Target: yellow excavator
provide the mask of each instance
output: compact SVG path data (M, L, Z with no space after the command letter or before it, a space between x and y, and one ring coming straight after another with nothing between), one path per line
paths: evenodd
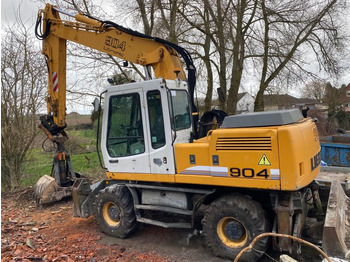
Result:
M199 122L194 96L196 70L190 55L186 50L165 40L145 35L109 21L105 21L83 14L72 14L47 3L45 9L39 11L36 27L36 36L43 41L43 52L48 66L48 78L47 115L40 117L40 127L51 141L57 144L58 153L54 160L51 176L46 175L37 182L35 189L38 203L43 204L58 200L65 196L73 195L74 216L86 218L93 214L101 230L109 236L124 238L133 233L140 222L170 228L182 228L195 229L204 235L206 244L216 256L232 259L258 235L265 232L275 232L299 237L309 209L320 206L316 177L320 170L321 156L319 138L314 119L303 117L298 110L289 110L228 116L223 112L215 110L204 113ZM67 40L143 66L146 74L146 81L109 86L94 103L96 110L101 110L101 99L104 98L102 128L98 132L98 140L107 179L94 184L73 170L69 155L65 152L64 143L68 138L66 132L66 44ZM270 245L268 237L258 241L250 251L245 253L241 259L245 261L257 261ZM300 251L300 246L289 239L273 239L272 244L279 251ZM186 66L187 76L182 68L182 58ZM72 18L63 21L61 15Z

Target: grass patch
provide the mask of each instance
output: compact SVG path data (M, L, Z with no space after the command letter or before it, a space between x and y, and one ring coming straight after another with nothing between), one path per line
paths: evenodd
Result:
M73 164L74 171L82 175L87 176L92 178L100 176L99 175L99 173L101 169L97 154L96 152L89 152L91 153L80 154L76 154L71 156L71 160Z
M92 129L88 130L71 130L68 134L70 138L68 141L72 141L79 144L80 150L77 150L77 153L71 153L70 156L74 171L82 175L89 177L92 181L100 179L104 177L104 171L100 167L100 165L96 151L95 145L96 141L96 135L95 130ZM24 175L22 179L22 186L33 186L41 176L46 174L50 176L52 167L53 159L57 152L45 152L41 147L30 150L27 155L27 159L23 166L24 170Z
M53 153L44 152L42 148L35 148L37 149L33 149L28 152L27 159L24 165L24 175L22 181L23 186L30 186L35 184L38 179L42 176L46 174L50 175L51 171L53 158L55 154Z
M96 141L96 130L92 129L87 129L83 130L73 130L67 131L69 137L76 137L90 140L95 141Z

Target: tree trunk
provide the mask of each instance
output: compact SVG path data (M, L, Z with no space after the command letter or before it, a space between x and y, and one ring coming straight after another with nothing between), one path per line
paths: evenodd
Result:
M210 59L210 48L211 44L210 33L210 25L209 21L210 17L208 10L208 2L204 0L204 16L206 21L205 24L205 28L206 36L205 34L204 53L204 57L202 58L205 64L207 71L207 90L205 100L204 111L206 112L211 110L212 101L213 89L213 74Z
M209 58L205 57L207 58L204 58L204 61L206 65L207 71L207 90L205 100L204 112L212 110L211 109L212 102L213 88L213 74Z
M231 37L234 48L233 49L233 62L231 76L231 81L227 103L227 112L230 116L236 114L238 99L238 94L242 76L243 72L243 67L245 51L244 49L245 41L244 43L243 23L243 19L246 6L245 0L241 0L243 1L238 1L237 8L237 15L235 35L233 31L232 27L230 31L231 33Z
M255 112L264 111L264 99L263 101L264 90L267 88L261 87L258 92L256 96L256 98L254 104L254 110Z

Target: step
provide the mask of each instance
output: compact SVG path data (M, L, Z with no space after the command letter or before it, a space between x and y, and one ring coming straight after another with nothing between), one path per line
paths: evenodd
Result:
M141 217L137 217L137 221L143 223L154 225L166 228L178 228L191 229L192 227L191 223L168 223L154 220L146 218Z
M160 211L172 213L186 215L192 215L192 210L181 209L177 208L161 206L153 205L144 205L138 204L140 205L135 205L136 210L137 209L148 210Z

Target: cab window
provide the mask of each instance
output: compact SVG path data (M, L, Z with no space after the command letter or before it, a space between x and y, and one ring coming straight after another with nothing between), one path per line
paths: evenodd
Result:
M141 113L140 97L138 93L124 95L114 96L110 98L108 121L107 140L107 148L108 154L112 157L120 157L141 154L145 152L143 129Z
M165 138L164 123L162 106L161 101L161 96L159 91L158 90L155 90L147 92L147 101L149 116L150 129L151 141L152 148L155 149L159 148L165 145Z
M172 129L178 131L176 130L180 130L190 128L191 125L190 114L189 104L187 92L184 90L171 90L169 94L170 94L169 99L169 106L171 121Z

